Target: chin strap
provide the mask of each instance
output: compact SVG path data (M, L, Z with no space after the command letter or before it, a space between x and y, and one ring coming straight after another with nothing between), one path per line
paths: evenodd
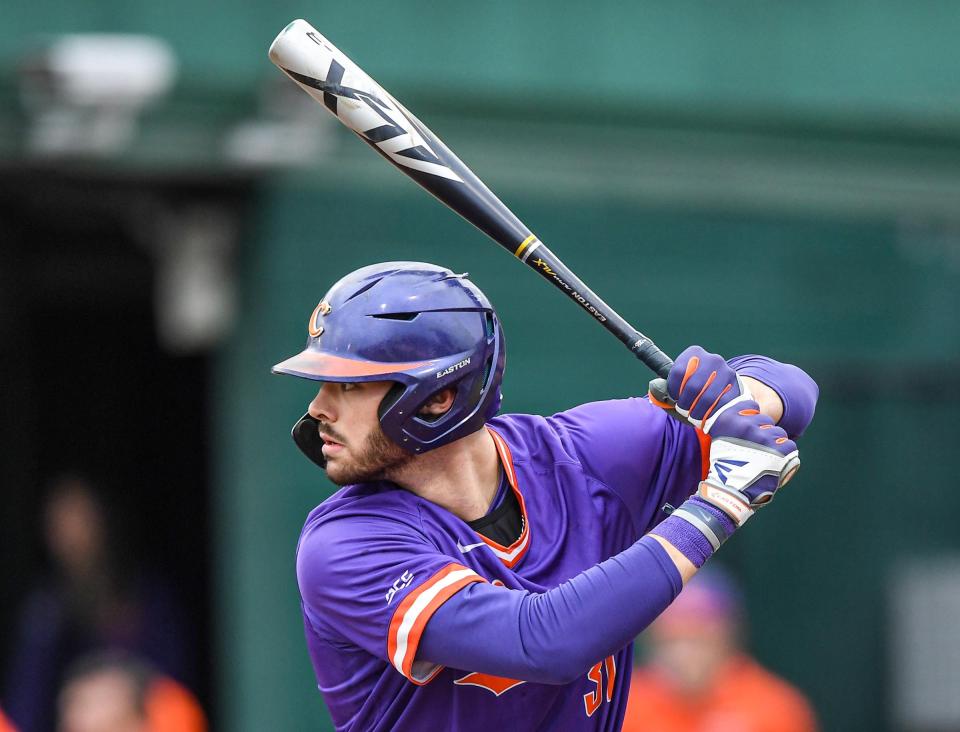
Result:
M291 435L295 443L305 456L325 470L326 464L322 449L324 443L319 433L319 422L307 413L296 422L291 431Z

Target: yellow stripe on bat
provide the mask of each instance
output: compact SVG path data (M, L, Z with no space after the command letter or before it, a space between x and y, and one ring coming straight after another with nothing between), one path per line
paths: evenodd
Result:
M514 253L517 258L520 258L523 252L532 242L536 241L537 237L531 234L518 246Z

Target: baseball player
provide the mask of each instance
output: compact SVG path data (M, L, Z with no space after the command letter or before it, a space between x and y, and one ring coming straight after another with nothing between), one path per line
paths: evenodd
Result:
M791 477L800 464L795 441L812 418L818 391L812 380L796 367L753 355L728 361L693 346L679 356L667 382L678 420L644 397L585 404L550 417L510 414L497 416L505 358L504 334L492 305L467 276L425 263L391 262L358 269L335 284L310 316L307 349L274 367L274 371L321 382L319 391L292 432L297 445L342 488L308 515L297 547L297 572L307 644L319 686L338 730L620 730L629 687L631 640L669 605L689 577Z

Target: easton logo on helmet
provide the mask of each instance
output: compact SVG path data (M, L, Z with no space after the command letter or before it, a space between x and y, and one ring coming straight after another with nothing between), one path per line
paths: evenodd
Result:
M437 372L436 378L440 378L458 370L470 364L471 360L469 357L441 371Z

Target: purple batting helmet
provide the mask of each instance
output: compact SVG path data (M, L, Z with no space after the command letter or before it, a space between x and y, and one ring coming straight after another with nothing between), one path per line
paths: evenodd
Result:
M416 262L389 262L360 268L336 282L310 316L306 349L273 367L273 372L315 380L337 382L396 381L379 406L379 417L383 432L392 440L414 454L428 451L474 432L498 412L501 400L500 385L505 364L504 336L497 316L487 297L464 275L432 264ZM295 426L292 434L299 447L315 462L324 466L315 420L306 415ZM451 387L457 390L451 409L437 417L418 414L421 408L437 391Z

